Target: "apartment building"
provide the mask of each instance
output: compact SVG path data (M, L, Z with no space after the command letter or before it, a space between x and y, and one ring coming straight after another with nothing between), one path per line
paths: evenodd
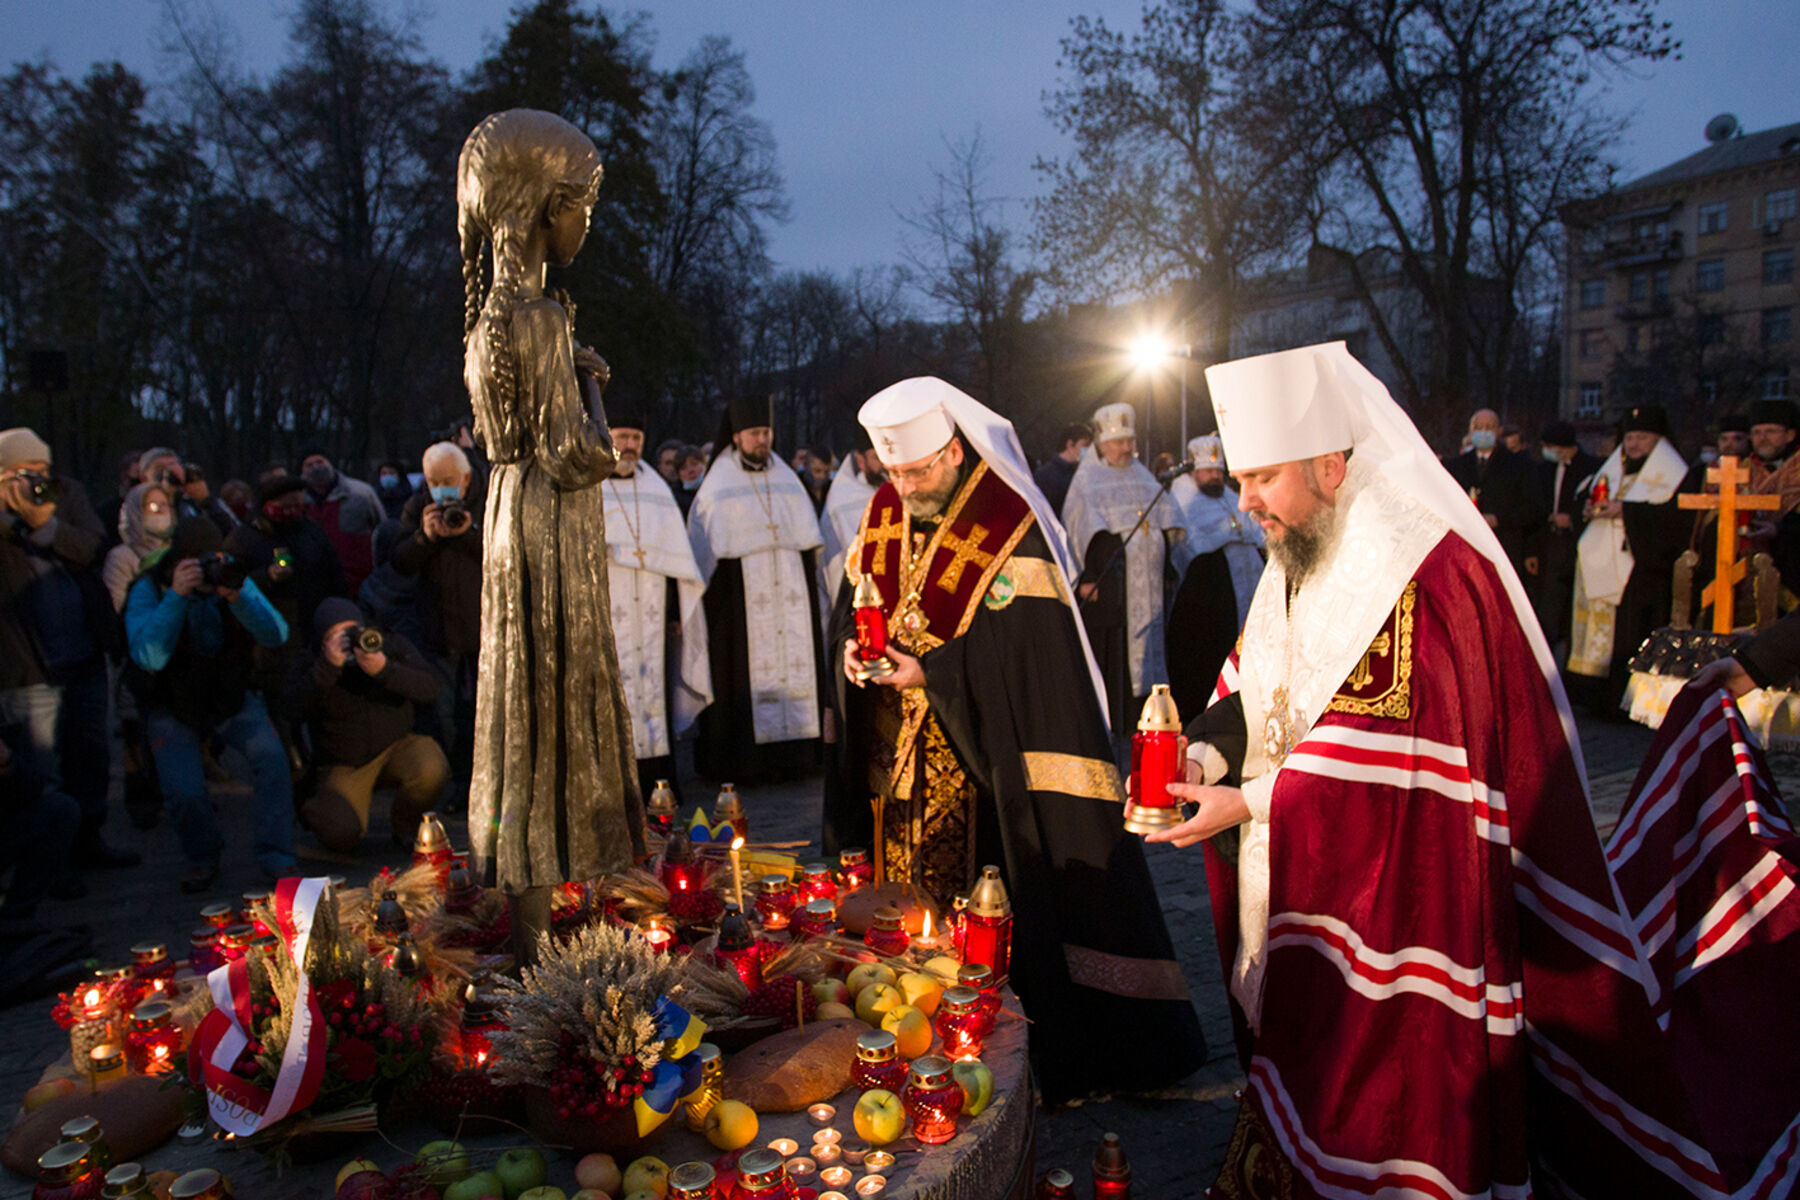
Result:
M1748 134L1738 130L1735 118L1721 116L1706 124L1707 148L1597 197L1578 201L1562 210L1566 238L1562 414L1593 430L1610 423L1627 406L1649 402L1667 404L1679 431L1695 436L1711 419L1761 398L1800 397L1800 345L1794 330L1796 251L1800 243L1800 123Z

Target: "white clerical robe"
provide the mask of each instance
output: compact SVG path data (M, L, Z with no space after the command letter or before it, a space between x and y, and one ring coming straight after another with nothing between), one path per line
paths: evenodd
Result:
M1259 522L1238 509L1238 494L1229 487L1217 498L1206 495L1188 474L1180 477L1171 485L1169 500L1175 503L1187 536L1172 549L1172 561L1182 576L1194 559L1223 548L1240 620L1246 615L1264 566L1264 538Z
M629 478L610 478L603 483L609 565L610 606L622 681L632 722L636 756L640 759L668 756L673 737L687 730L712 698L706 622L702 603L704 588L681 513L670 489L660 478L641 467ZM669 680L667 581L676 580L680 631L675 677Z
M1086 451L1071 483L1062 514L1079 570L1095 565L1084 561L1093 536L1105 530L1124 538L1142 521L1145 527L1132 537L1125 553L1128 660L1133 696L1148 694L1154 684L1167 683L1163 644L1164 631L1163 574L1166 530L1182 525L1169 499L1155 500L1161 488L1149 470L1134 457L1121 467L1108 466L1091 448Z
M688 518L688 535L702 580L709 581L720 559L739 559L743 578L754 735L757 745L820 737L819 699L810 593L801 554L821 547L818 519L803 485L790 467L773 454L762 471L746 471L736 448L728 448L715 459L694 499Z
M846 455L831 484L819 522L823 548L821 557L824 561L823 569L822 605L828 620L829 614L844 580L844 561L847 549L858 531L863 514L877 490L862 477L853 456Z
M1616 613L1634 565L1622 517L1603 517L1590 520L1579 539L1569 669L1576 674L1607 677L1615 650ZM1608 497L1628 502L1667 503L1686 476L1687 464L1665 437L1658 442L1638 472L1630 477L1623 476L1622 446L1613 450L1593 479L1606 481Z

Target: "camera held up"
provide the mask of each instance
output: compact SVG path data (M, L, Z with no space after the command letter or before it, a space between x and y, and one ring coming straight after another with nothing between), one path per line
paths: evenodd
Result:
M201 555L197 560L205 584L214 589L235 590L242 588L249 574L249 566L229 553L216 551Z

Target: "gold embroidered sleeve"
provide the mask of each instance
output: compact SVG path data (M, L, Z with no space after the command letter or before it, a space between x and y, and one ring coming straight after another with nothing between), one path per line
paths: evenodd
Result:
M1412 716L1410 700L1417 583L1408 583L1394 609L1366 651L1326 707L1326 711L1407 720Z
M1008 560L995 582L996 589L1002 577L1010 583L1013 595L1067 601L1068 595L1060 572L1054 563L1044 558L1014 556Z
M1021 754L1027 787L1034 791L1050 791L1122 804L1126 797L1116 766L1110 761L1061 753L1025 751Z

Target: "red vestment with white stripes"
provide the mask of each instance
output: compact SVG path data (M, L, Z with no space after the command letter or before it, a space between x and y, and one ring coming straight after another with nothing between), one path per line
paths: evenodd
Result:
M1227 1195L1497 1197L1781 1196L1794 1170L1793 1092L1732 1097L1728 1084L1699 1095L1690 1043L1664 1031L1676 967L1657 967L1633 918L1660 891L1646 881L1637 907L1615 887L1586 803L1583 782L1552 695L1493 565L1452 531L1427 554L1368 655L1280 765L1269 808L1269 902L1260 1030L1252 1040L1239 1015L1250 1105L1220 1185ZM1227 844L1206 851L1220 951L1230 978L1239 940L1235 866ZM1683 918L1731 879L1704 874L1682 881ZM1703 1101L1742 1115L1769 1109L1729 1148L1731 1121L1695 1112ZM1217 704L1189 732L1207 738L1209 716L1235 707ZM1219 697L1235 691L1235 662L1221 678ZM1710 1069L1725 1069L1731 1053L1715 1045ZM1789 879L1793 857L1762 868ZM1764 962L1794 959L1792 938ZM1280 1161L1245 1152L1260 1138Z

